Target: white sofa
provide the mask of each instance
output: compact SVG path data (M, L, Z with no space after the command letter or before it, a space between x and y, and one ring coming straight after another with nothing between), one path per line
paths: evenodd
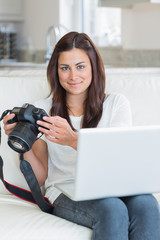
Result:
M0 181L0 239L4 240L8 239L25 240L87 240L91 239L92 232L90 229L77 225L65 220L43 212L35 205L27 202L16 197L9 193ZM133 114L133 125L143 125L160 124L160 69L156 69L106 69L106 87L109 92L120 92L126 95L130 102ZM35 100L46 97L49 93L49 89L46 78L46 69L4 69L0 71L0 116L4 110L11 109L16 106L20 107L24 102L33 103ZM19 161L17 155L7 144L7 136L5 135L2 126L2 132L0 154L4 161L4 172L5 180L13 184L23 188L28 189L27 185L22 174L19 169ZM159 193L155 196L159 199Z

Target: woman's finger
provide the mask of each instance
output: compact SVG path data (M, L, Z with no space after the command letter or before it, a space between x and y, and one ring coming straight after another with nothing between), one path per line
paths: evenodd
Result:
M16 114L12 113L7 115L3 118L3 123L6 124L7 124L8 120L10 120L16 116L14 115Z

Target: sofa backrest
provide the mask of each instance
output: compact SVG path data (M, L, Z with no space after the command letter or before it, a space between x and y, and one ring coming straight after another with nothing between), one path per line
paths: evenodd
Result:
M120 92L124 94L128 98L130 102L133 118L133 125L160 125L160 68L136 68L124 69L118 68L120 69L106 69L106 89L110 92Z
M133 115L133 125L143 125L160 124L160 69L106 69L106 90L109 92L120 92L124 94L128 98L130 102ZM43 98L47 97L49 93L49 88L46 77L46 69L36 69L28 70L6 70L0 71L0 116L5 109L11 109L16 106L19 107L25 102L32 103L37 100ZM4 161L4 174L5 180L9 182L22 188L28 189L26 182L22 174L19 169L19 160L16 152L15 152L8 146L7 141L7 137L4 133L3 127L2 130L2 136L0 150L0 154ZM0 193L9 194L5 189L0 182Z

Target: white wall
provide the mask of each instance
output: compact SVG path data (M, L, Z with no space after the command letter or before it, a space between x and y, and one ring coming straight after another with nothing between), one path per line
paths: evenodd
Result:
M35 50L42 50L46 49L46 36L49 26L54 25L58 25L59 23L59 0L23 0L25 1L24 14L24 22L22 27L22 31L21 48L27 48L28 42L28 38L30 38L33 46Z
M132 8L126 9L122 9L122 44L124 49L160 49L160 4L154 4L145 3L141 4L137 4Z
M42 50L46 49L46 36L48 28L52 25L57 26L60 24L64 25L69 30L74 30L81 31L82 26L81 25L81 0L25 0L24 15L24 22L22 32L21 49L25 49L29 48L29 38L33 46L34 50ZM53 42L55 37L52 33L52 40ZM62 31L62 35L66 33L66 31Z

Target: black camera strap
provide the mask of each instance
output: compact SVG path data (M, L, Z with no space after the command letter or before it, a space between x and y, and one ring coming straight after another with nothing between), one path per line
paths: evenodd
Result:
M14 195L24 200L26 200L33 203L36 203L30 191L28 191L24 189L18 187L11 184L6 181L5 181L3 173L3 161L0 155L0 178L2 181L7 190Z
M31 192L25 189L23 189L11 184L4 180L3 169L3 161L0 155L0 178L2 181L7 190L13 194L14 195L22 199L33 203L38 205L41 210L47 213L52 213L53 211L54 205L51 204L47 198L43 196L37 180L30 164L30 163L25 160L24 161L23 154L21 156L20 168L28 184L31 191Z
M1 117L0 115L0 122L2 120L4 116L6 116L9 112L10 114L11 110L7 110L3 112L2 115Z
M21 162L20 163L20 167L21 171L23 174L29 186L32 193L32 195L35 201L42 211L49 213L52 213L53 211L54 206L51 204L50 203L47 198L43 198L45 197L43 196L37 180L35 175L29 162L25 160L24 161L23 154L21 154L20 157Z

